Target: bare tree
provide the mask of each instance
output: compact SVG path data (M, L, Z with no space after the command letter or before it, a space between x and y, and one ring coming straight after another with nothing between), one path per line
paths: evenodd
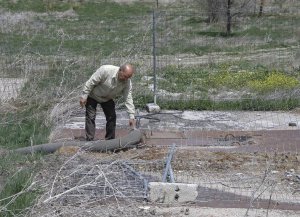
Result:
M230 34L231 32L231 23L232 17L231 12L231 8L233 1L234 0L227 0L227 14L226 12L227 16L227 25L226 32L227 30L226 34Z

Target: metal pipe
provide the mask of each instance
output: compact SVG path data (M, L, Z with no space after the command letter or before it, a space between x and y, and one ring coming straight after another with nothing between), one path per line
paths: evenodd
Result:
M173 183L175 183L174 173L173 172L171 164L168 171L168 173L170 178L170 182Z
M166 182L167 180L167 175L170 174L171 163L173 155L175 150L176 144L173 143L173 144L168 154L168 157L167 158L165 170L163 174L162 182ZM172 172L171 172L172 174L174 173ZM173 179L174 181L174 176Z
M156 13L154 9L153 12L153 22L152 20L153 25L152 29L153 35L152 40L153 38L153 79L154 85L153 83L154 99L154 104L156 104L156 96L157 92L156 87L157 89L156 84L157 80L156 79Z
M142 134L140 130L135 129L130 132L130 133L123 137L115 139L110 140L86 141L69 141L54 143L50 143L20 148L13 150L16 152L24 154L36 153L37 152L52 153L59 149L59 148L69 146L76 146L82 149L82 150L99 152L103 152L112 151L128 148L132 148L136 147L139 142L140 144L140 142L142 138Z

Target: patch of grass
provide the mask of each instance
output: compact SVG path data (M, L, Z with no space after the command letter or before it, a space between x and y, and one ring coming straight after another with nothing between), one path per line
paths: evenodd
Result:
M163 69L157 73L163 78L159 80L158 86L161 87L165 90L172 92L184 92L192 86L195 91L201 91L205 89L216 88L220 88L225 87L231 89L239 89L245 86L249 80L257 79L261 79L265 76L266 72L262 70L263 68L258 67L250 69L250 65L246 66L245 63L239 62L241 63L230 63L222 64L200 67L182 67L170 66ZM244 71L243 67L248 67Z
M226 32L210 31L200 31L196 33L198 34L197 35L201 36L214 37L222 37L220 38L225 37L225 38L227 37L231 37L235 35L234 33L230 34L224 33Z
M0 127L0 145L9 149L13 149L15 148L33 145L45 143L47 142L50 131L50 126L46 125L45 120L46 114L45 116L46 111L45 106L41 105L32 105L22 111L16 113L12 112L9 112L5 114L1 114L0 121L2 123L6 123L5 125L1 124Z
M80 7L74 9L81 16L88 16L92 19L99 18L102 20L106 20L121 19L126 15L135 16L144 14L148 12L151 8L151 4L144 3L126 4L120 4L113 2L97 2L99 3L91 2L81 3Z
M24 28L14 28L9 34L5 33L0 33L0 50L5 53L10 54L18 53L27 43L29 51L43 55L84 55L89 56L97 51L104 56L108 56L117 51L119 55L127 55L128 46L136 46L136 43L141 42L146 33L142 30L147 27L141 25L145 18L150 20L150 16L144 17L146 14L150 15L149 11L150 5L145 3L129 4L119 4L112 2L101 2L63 3L60 1L44 1L40 0L34 1L18 1L15 4L10 1L3 0L3 6L14 12L24 11L46 12L47 4L52 4L51 11L64 11L73 8L77 16L71 19L65 18L55 18L55 15L44 16L38 13L33 15L33 22L27 23ZM44 26L33 32L35 25ZM15 25L22 25L21 20L20 23Z
M134 104L136 108L144 108L147 103L153 103L153 96L149 94L148 94L137 93L133 95Z
M17 215L18 214L31 205L35 199L37 195L37 191L29 190L31 191L26 190L30 185L32 181L31 178L31 172L22 170L13 176L8 179L8 181L4 187L4 188L0 193L0 200L2 200L0 203L0 208L1 210L1 206L5 207L5 209L0 211L0 215L4 217L8 217ZM14 196L14 195L18 195L19 196Z
M291 98L287 99L267 100L257 98L259 99L247 99L227 101L215 101L207 99L201 100L188 100L172 101L162 100L158 99L157 103L162 109L185 110L234 110L257 111L267 111L286 110L290 110L299 107L300 103L299 99L295 99Z
M67 3L57 0L20 0L16 1L6 0L1 0L0 2L2 7L5 8L9 9L12 11L31 11L38 12L57 11L62 11L66 10L71 7L72 3Z
M277 16L265 16L259 19L255 18L251 18L247 28L242 28L244 29L237 28L235 32L236 36L245 36L245 35L266 40L266 42L274 41L278 42L273 44L273 47L276 47L276 44L283 44L289 38L293 38L295 29L296 31L300 23L300 16L291 16L279 15ZM243 27L243 23L239 24L239 26Z
M254 66L248 62L236 62L234 63L230 63L213 65L201 67L186 67L188 68L174 66L165 68L159 72L160 78L158 81L158 88L165 90L171 93L186 93L190 95L193 93L195 97L188 99L181 99L175 102L171 101L166 104L167 109L168 108L176 109L170 104L175 103L178 108L194 109L198 110L207 109L219 109L264 110L268 110L289 109L294 107L299 102L295 99L287 99L265 100L254 97L255 99L248 101L247 99L243 100L228 100L228 102L217 102L209 99L210 91L217 93L225 90L232 91L239 91L243 90L250 93L249 97L253 98L254 95L266 96L274 91L291 90L299 87L298 74L289 74L282 72L272 70L270 71L265 67L260 65ZM166 103L160 102L164 105Z
M124 27L118 33L114 32L110 32L107 28L109 27L102 28L99 32L94 32L92 37L87 36L82 36L82 39L74 35L74 39L70 34L65 38L54 38L50 35L44 34L36 34L30 39L25 36L16 34L6 34L0 33L0 42L2 42L0 46L0 50L4 53L12 55L19 52L21 48L25 47L29 40L30 41L28 50L31 52L40 54L41 55L57 55L57 53L68 55L84 55L89 56L97 52L101 53L104 56L109 56L114 52L119 49L121 54L124 41L117 35L122 33L122 37L130 37L131 33L127 30L123 29L126 27L122 26ZM140 34L135 34L135 37L130 38L129 43L133 43L141 39L143 33L138 33ZM84 32L88 30L83 27L78 27L78 31ZM65 30L66 34L69 28L73 27L75 28L76 24L68 26ZM54 32L58 32L57 25L53 31ZM97 36L101 36L103 38L97 38ZM96 27L94 31L97 31ZM71 34L75 34L74 32ZM102 35L106 34L106 36Z
M184 19L184 24L187 25L195 26L196 27L200 25L198 24L207 23L207 18L206 18L199 16L195 15L193 16L192 16L188 18L185 21Z
M274 71L270 71L264 67L256 67L248 68L250 67L244 69L242 65L230 64L221 64L214 70L214 73L212 73L203 81L202 85L208 88L215 88L219 89L224 88L234 90L241 90L247 88L252 90L257 93L266 93L271 92L275 90L284 89L286 90L293 89L299 86L299 80L295 76L287 74L283 72Z
M169 35L167 42L162 47L160 44L160 54L192 53L198 55L207 54L211 52L234 52L282 47L287 47L299 44L299 39L294 38L296 37L300 21L300 17L295 15L293 16L284 16L280 15L276 16L263 16L261 19L250 15L250 16L241 17L238 19L234 19L232 23L232 32L228 35L226 32L226 22L212 23L207 23L204 18L194 14L190 15L182 15L179 20L177 16L172 16L170 20L163 22L158 22L157 27L158 35ZM233 46L214 44L210 41L207 45L209 49L205 48L207 39L211 41L214 39L229 39L233 40L236 38L239 42L245 38L245 42L238 46L232 45ZM177 29L173 36L169 33L173 33L173 29ZM249 40L253 40L253 42L247 41ZM255 41L259 41L256 45Z
M163 89L172 92L184 92L191 87L194 87L193 91L201 90L203 89L201 85L203 80L209 76L209 71L207 70L196 67L183 68L174 66L170 66L165 68L160 72L157 73L161 75L162 75L162 79L158 79L158 85L159 87L163 87Z
M33 204L34 201L39 193L39 190L35 187L31 189L28 189L32 182L33 175L38 168L38 164L34 163L39 161L40 155L30 155L26 156L13 153L10 153L5 155L0 158L0 166L1 176L5 178L2 183L0 194L0 216L7 217L14 216L21 213L23 210Z
M299 86L299 81L298 79L276 71L269 73L267 76L262 79L256 80L250 80L248 84L249 87L259 92L263 93L272 91L277 90L288 90L293 89Z
M249 69L243 69L240 65L232 64L228 63L230 64L221 64L216 66L216 67L206 80L205 79L204 85L208 87L209 88L227 88L235 90L242 89L240 88L247 87L248 82L256 79L260 79L264 78L267 73L267 70L261 70L257 68Z
M16 53L20 51L20 48L24 47L26 44L26 37L21 35L11 34L4 33L0 33L0 49L1 53L4 53L10 55Z

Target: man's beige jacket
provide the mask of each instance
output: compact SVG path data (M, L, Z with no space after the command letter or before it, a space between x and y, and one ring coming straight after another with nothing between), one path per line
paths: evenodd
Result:
M84 85L82 98L87 99L88 96L94 99L99 103L106 102L120 95L123 95L125 101L125 105L130 119L134 119L135 109L132 97L132 84L130 79L123 81L118 80L118 72L120 67L111 65L104 65L97 69L97 70Z

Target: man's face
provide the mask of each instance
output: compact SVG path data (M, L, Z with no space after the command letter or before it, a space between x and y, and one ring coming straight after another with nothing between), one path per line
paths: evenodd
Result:
M118 75L118 79L122 81L125 81L132 77L133 73L133 70L126 70L122 71L120 68Z

